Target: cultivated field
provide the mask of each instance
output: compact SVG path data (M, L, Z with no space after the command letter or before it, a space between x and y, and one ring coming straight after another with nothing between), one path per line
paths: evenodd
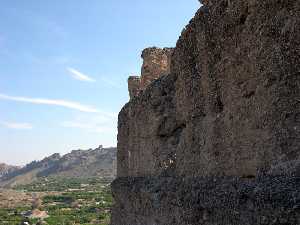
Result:
M18 186L12 190L0 189L0 225L19 225L25 222L31 224L68 225L82 224L85 225L91 224L102 225L107 225L110 220L110 212L112 204L112 199L110 191L110 181L98 178L63 178L54 177L50 178L42 178L35 182L28 185Z

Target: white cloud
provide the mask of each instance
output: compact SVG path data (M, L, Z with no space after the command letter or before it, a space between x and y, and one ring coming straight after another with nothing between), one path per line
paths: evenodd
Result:
M69 101L58 99L52 99L36 98L32 98L15 96L11 96L3 94L0 93L0 99L5 100L28 103L35 104L52 105L59 106L84 112L95 113L99 113L106 114L112 116L111 114L104 112L101 111L92 106L83 105L83 104L77 102Z
M95 82L95 80L90 77L89 76L84 74L73 68L69 68L71 67L67 68L67 69L70 73L74 79L82 81L91 82Z
M23 123L7 122L1 122L0 124L8 128L12 129L25 130L29 130L33 128L33 126L31 124L27 123Z
M66 128L76 128L84 130L91 132L104 133L113 133L117 130L116 129L113 125L114 124L104 124L106 125L93 124L88 122L70 121L66 121L61 124L61 125Z
M109 117L101 115L96 115L98 116L88 116L90 117L85 116L81 116L73 119L69 121L65 121L60 125L66 128L75 128L84 130L89 132L106 133L115 134L117 131L117 116L111 117Z
M83 123L72 121L66 121L62 123L62 124L63 127L72 128L88 129L92 128L91 127L90 125Z
M115 88L122 88L122 85L121 84L116 82L116 81L111 80L104 77L99 78L101 79L102 83L103 83L110 87Z

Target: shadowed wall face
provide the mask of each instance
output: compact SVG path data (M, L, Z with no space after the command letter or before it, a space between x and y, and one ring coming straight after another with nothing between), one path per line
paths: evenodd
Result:
M130 99L131 99L139 94L140 90L141 83L140 78L139 76L130 76L128 79L128 88Z

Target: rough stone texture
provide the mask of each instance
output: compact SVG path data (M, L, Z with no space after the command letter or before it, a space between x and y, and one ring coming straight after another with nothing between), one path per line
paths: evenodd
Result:
M117 225L238 225L300 225L300 196L299 191L300 181L299 177L266 177L255 179L219 178L191 179L163 177L146 177L142 178L120 178L112 184L112 188L116 202L112 217L112 224Z
M153 48L149 48L145 49L142 53L143 62L141 74L141 89L143 90L154 80L162 76L162 75L166 75L170 73L170 63L171 57L173 50L172 48L166 48L162 49L154 47Z
M148 48L143 51L141 56L143 60L143 63L141 71L141 77L135 76L130 76L128 80L128 87L130 98L131 99L136 96L137 96L149 86L149 84L162 76L170 73L171 55L172 57L173 49L171 48L167 48L159 49L161 48L151 47L153 48Z
M171 74L155 81L137 98L127 104L122 110L119 116L119 176L135 176L160 174L162 169L169 167L170 161L178 175L198 176L223 175L255 176L258 171L269 169L277 164L300 158L300 40L300 1L223 1L216 2L210 7L203 6L183 32L173 53L171 65Z
M299 196L300 126L300 0L270 0L266 1L250 0L241 1L235 0L207 0L182 33L172 54L169 74L154 81L136 98L132 99L122 110L119 115L118 154L118 177L113 186L116 203L112 225L141 224L171 224L173 217L167 214L178 212L184 218L187 212L185 207L177 207L171 198L163 198L158 208L162 210L155 210L155 202L148 200L158 195L169 195L167 184L162 181L155 192L149 191L152 182L163 180L162 176L169 176L175 183L180 177L193 178L208 186L207 177L228 177L253 178L263 174L261 179L253 181L251 188L262 195L268 196L270 192L282 199L285 194L277 192L288 188L288 179L277 187L277 178L272 175L282 176L296 174L292 183L298 188L294 195ZM204 202L206 194L215 199L227 202L221 206L229 209L225 211L216 201L216 208L211 215L216 215L216 220L200 221L196 213L192 213L190 219L175 219L175 224L298 224L290 221L284 222L273 221L257 222L256 217L264 214L281 218L281 213L288 213L291 208L284 208L283 202L274 202L257 199L257 204L262 204L249 213L244 203L238 201L239 197L229 195L217 195L204 188L204 193L196 196L186 193L184 204L191 204L190 211L199 210L190 201ZM231 180L218 181L215 188L220 187L233 185ZM244 222L241 215L235 222L234 217L235 208L240 213L248 213ZM184 185L171 183L170 187L184 193ZM299 218L299 211L294 210L291 218ZM196 185L194 190L201 188L196 181L186 185ZM143 185L139 186L137 177L141 177ZM176 202L177 196L171 190L171 194ZM124 220L116 218L117 213L121 215ZM237 187L244 188L242 180ZM134 190L133 194L128 194L126 190ZM125 206L120 203L124 200L128 201ZM148 176L154 177L149 181ZM258 189L261 185L266 188ZM229 198L233 198L234 205ZM141 198L144 193L146 198Z
M139 76L130 76L128 79L128 88L130 99L132 99L134 97L139 95L140 91L141 81Z
M160 79L155 81L137 98L132 99L122 110L119 116L118 149L118 159L117 168L118 176L142 176L159 174L165 170L166 164L172 160L171 153L172 155L178 141L175 136L174 138L166 136L170 130L174 130L173 126L176 126L174 111L174 85L173 76L165 76ZM175 132L179 138L181 132L180 128Z
M300 0L277 1L273 0L265 1L252 1L212 1L212 7L202 7L186 29L178 42L172 60L171 71L176 78L176 120L186 125L176 152L179 163L177 169L179 174L212 175L255 175L258 170L266 170L275 164L299 158L300 138L300 104L299 100L300 94Z

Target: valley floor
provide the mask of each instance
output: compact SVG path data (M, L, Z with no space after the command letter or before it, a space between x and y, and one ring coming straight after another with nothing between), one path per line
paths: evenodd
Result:
M18 186L13 189L0 189L0 225L15 225L26 224L71 225L77 224L92 225L107 225L110 221L110 215L112 203L112 199L110 189L110 180L95 178L68 178L68 179L56 177L50 178L42 178L29 185Z

